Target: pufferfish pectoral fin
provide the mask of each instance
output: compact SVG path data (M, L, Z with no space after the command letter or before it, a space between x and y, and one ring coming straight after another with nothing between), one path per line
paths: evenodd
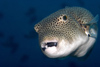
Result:
M90 27L89 26L89 31L90 37L96 38L97 36L97 29L98 31L97 27L97 23L99 19L99 15L96 15L90 22L85 25L89 25Z
M98 14L88 23L86 24L93 24L98 22L99 20L99 15Z
M89 32L91 37L96 38L97 38L97 32L98 28L97 30L97 24L92 24L94 25L90 25L90 27Z

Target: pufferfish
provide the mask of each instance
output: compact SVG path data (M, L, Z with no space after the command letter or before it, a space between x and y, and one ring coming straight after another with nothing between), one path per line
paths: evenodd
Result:
M99 17L97 14L95 17L86 9L81 7L66 7L66 8L58 10L42 20L34 26L35 31L37 32L39 37L39 41L40 47L42 51L47 57L52 58L63 58L69 56L79 57L83 57L85 56L90 52L93 47L97 37L97 33L98 29L97 24Z

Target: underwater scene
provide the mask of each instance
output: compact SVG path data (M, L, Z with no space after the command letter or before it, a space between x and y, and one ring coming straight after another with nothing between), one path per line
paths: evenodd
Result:
M100 17L100 0L0 0L0 67L100 67L100 42L100 38L99 31L100 23L99 15ZM66 36L70 38L70 36L72 36L71 38L75 40L74 44L79 44L81 41L81 45L82 44L84 40L88 41L87 37L93 37L96 41L89 51L86 51L89 53L84 57L78 57L81 55L77 55L77 57L67 56L64 55L67 51L62 55L60 55L60 57L54 53L53 55L49 54L49 52L52 53L55 51L58 42L54 41L46 43L44 47L44 45L40 46L43 37L49 35L47 34L53 34L52 37L52 38L56 37L53 35L60 36L64 36L62 37L58 37L61 39ZM64 21L63 22L68 26L66 27L70 29L68 30L64 29L66 28L65 25L61 27L54 24L48 25L52 21L52 17L53 19L59 16L58 13L64 13L64 11L56 13L52 16L51 14L61 9L67 8L71 8L69 7L82 7L90 11L93 16L94 16L88 23L84 23L85 20L83 20L83 27L81 23L75 22L75 24L73 26L73 22L71 25L69 22L69 26L65 23L73 19L73 17L68 17L71 16L70 12L75 11L77 12L76 14L78 15L78 13L76 10L78 9L72 9L72 11L69 10L69 14L68 12L66 16L61 15L61 17L57 19L58 21L53 20L56 22ZM93 23L97 22L98 32L96 32L95 34L95 27L90 25L90 23L95 24ZM53 30L54 31L53 27L57 27L56 31L57 31L59 27L61 32L60 33L54 32L54 34L49 31ZM84 25L87 25L90 34L86 36L87 32L83 32L87 30L87 28L83 30ZM79 35L85 37L80 37L76 43L76 39L73 38L74 35L77 39L79 37L74 33L80 33ZM35 26L40 22L40 28ZM63 53L66 48L62 48L61 54L62 53ZM87 13L83 15L85 16L90 19L91 18L87 17ZM74 50L72 50L72 52L70 55L74 54ZM81 14L85 13L84 10L81 10L82 13ZM90 40L88 44L87 45L94 41ZM87 46L82 49L84 51L85 48L88 48L88 46ZM63 32L67 33L69 34L61 34ZM68 52L71 48L68 47ZM61 45L59 49L60 50L62 46L62 45ZM63 41L63 45L65 43L65 41ZM76 48L76 54L78 50ZM42 51L47 51L47 53L46 53ZM63 18L63 20L59 19L62 18ZM81 25L79 26L78 25L79 23ZM69 31L70 32L65 32L65 31ZM76 19L78 18L74 19L74 20L78 20ZM78 27L80 28L78 29L76 28ZM61 30L63 27L63 31ZM92 30L92 34L91 32L90 30ZM71 42L73 41L69 39ZM78 21L81 22L82 20ZM76 27L75 25L77 25L77 27ZM83 28L81 29L80 27L81 27ZM79 30L80 29L80 31L76 31ZM97 33L99 34L97 35L96 35ZM45 49L49 48L48 49L48 50ZM69 51L68 53L69 54L70 52ZM50 26L53 25L52 27ZM43 33L45 32L46 34ZM53 45L53 49L52 47ZM43 50L42 48L43 46ZM81 16L80 17L78 16L80 18Z

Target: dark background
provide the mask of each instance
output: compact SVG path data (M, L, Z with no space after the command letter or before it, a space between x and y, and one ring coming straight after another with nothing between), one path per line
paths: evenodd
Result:
M79 60L75 58L71 57L69 57L63 60L54 59L50 59L43 55L39 47L38 39L38 35L37 34L34 30L34 25L50 14L56 11L65 7L66 6L78 6L83 7L91 11L94 16L98 14L100 14L100 0L0 0L0 67L100 67L100 46L99 42L100 37L99 34L94 48L92 52L88 58L87 60ZM98 21L98 26L100 26L100 24Z

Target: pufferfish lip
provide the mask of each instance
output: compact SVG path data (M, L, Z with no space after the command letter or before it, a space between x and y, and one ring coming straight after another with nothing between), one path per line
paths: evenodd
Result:
M45 42L47 43L42 43L41 48L44 52L48 47L52 47L55 46L56 47L58 43L59 42Z

